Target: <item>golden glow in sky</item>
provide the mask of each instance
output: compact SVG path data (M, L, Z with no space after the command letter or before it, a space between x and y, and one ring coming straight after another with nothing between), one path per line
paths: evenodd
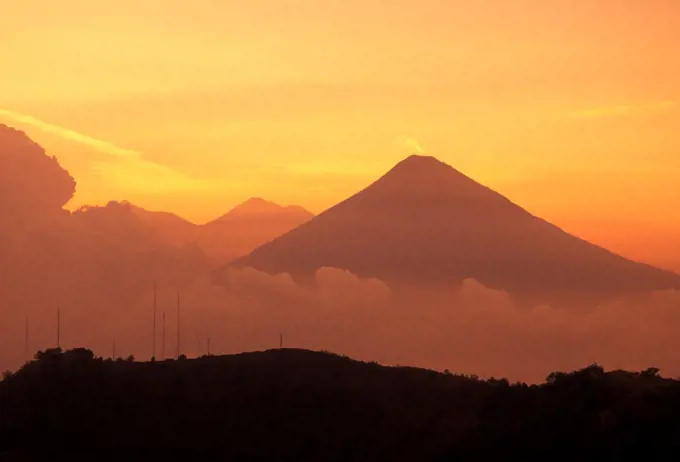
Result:
M79 182L72 207L122 198L147 208L172 211L198 222L209 220L253 195L285 204L296 203L317 213L365 186L413 151L433 155L567 230L630 256L680 269L680 214L674 212L680 192L680 52L680 4L675 0L503 0L489 1L471 0L249 0L165 0L98 2L87 0L0 0L0 122L19 127L56 156Z

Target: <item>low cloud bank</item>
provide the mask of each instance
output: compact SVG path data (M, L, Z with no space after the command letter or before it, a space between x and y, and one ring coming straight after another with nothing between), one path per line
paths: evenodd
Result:
M565 311L543 305L528 309L516 307L509 294L487 288L473 280L465 280L463 284L437 296L413 295L406 297L393 293L382 281L360 278L339 269L323 268L317 272L315 287L300 287L287 275L270 275L248 268L228 271L228 284L218 286L202 278L180 293L181 351L191 357L206 352L209 337L212 353L216 354L276 348L283 333L284 346L332 351L366 361L424 367L489 377L505 377L513 381L541 382L551 371L572 370L596 362L608 369L642 370L648 367L659 367L665 376L680 376L680 337L680 292L674 291L653 293L633 299L616 300L589 311ZM151 287L131 304L120 306L101 300L95 303L72 299L61 308L61 347L88 346L104 357L112 356L115 341L117 356L135 355L138 359L149 359L153 350L153 293ZM56 310L22 306L18 298L14 306L1 315L0 359L4 368L14 368L38 349L54 346L56 339ZM156 356L175 357L177 348L177 292L172 287L160 285L157 291ZM29 343L26 347L24 325L27 314L29 321ZM163 345L163 318L165 314L165 349Z

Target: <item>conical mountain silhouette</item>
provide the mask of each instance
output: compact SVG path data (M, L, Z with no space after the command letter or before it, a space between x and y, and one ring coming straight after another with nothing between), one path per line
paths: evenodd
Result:
M207 253L224 257L223 262L227 262L234 258L247 254L258 247L310 220L314 215L299 206L283 206L258 198L251 198L218 218L201 226L197 235L197 242Z
M206 224L205 226L209 226L229 222L236 222L241 221L246 218L266 221L285 220L299 224L312 218L313 214L301 207L296 205L282 206L258 197L253 197L238 205L225 214Z
M490 288L506 290L520 299L534 303L595 302L626 293L680 287L680 275L631 261L569 234L524 210L501 195L469 178L436 158L414 155L402 161L370 186L297 228L258 248L248 255L234 262L233 266L247 266L270 273L288 272L297 280L311 278L317 269L327 266L348 270L359 276L380 278L393 287L412 286L452 286L466 278L473 278Z

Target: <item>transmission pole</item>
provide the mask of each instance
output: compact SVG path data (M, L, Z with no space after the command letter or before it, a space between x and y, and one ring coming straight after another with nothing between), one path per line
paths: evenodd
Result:
M60 307L58 307L57 312L57 348L60 348Z
M154 281L153 288L153 337L152 358L155 359L156 353L156 323L157 301L157 287Z
M30 316L26 315L25 330L25 354L28 360L29 358L30 360L29 355L30 354L29 347L29 317Z
M181 337L180 336L180 295L178 290L177 295L177 358L179 359L181 349L180 344Z
M163 311L162 318L162 340L161 359L164 360L165 358L165 347L166 339L166 313L167 312Z

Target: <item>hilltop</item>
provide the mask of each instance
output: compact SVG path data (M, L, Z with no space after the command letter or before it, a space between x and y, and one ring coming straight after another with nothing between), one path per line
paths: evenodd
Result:
M530 386L494 379L486 380L407 367L385 367L327 353L289 349L144 363L104 360L83 349L64 352L49 350L0 383L0 454L9 454L11 460L56 453L67 456L82 455L104 460L142 456L185 461L198 457L218 457L223 460L359 461L530 460L612 460L620 456L649 460L680 455L680 442L674 437L680 429L680 382L659 377L655 368L637 374L623 371L606 372L596 365L569 374L553 373L542 386Z

